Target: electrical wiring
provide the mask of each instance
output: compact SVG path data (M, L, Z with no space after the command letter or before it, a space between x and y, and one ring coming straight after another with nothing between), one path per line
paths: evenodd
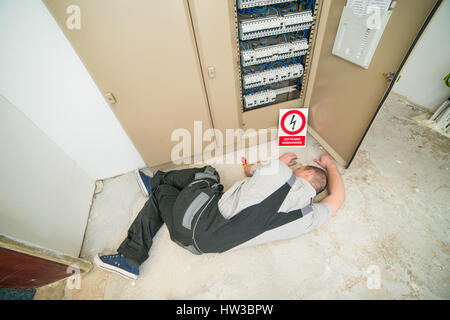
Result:
M278 7L281 8L289 8L293 7L295 2L297 1L295 0L291 0L291 2L289 3L278 3L274 5Z
M264 13L266 11L267 5L263 7L261 7L253 8L255 13Z
M308 5L308 3L312 0L302 0L298 1L300 2L304 5Z
M274 67L278 65L279 64L283 64L283 62L279 60L280 61L276 61L275 64L274 62L272 66Z
M250 50L250 45L245 41L240 41L240 44L242 48L244 51L249 50ZM245 43L245 47L244 45Z
M249 72L253 72L253 70L244 68L245 67L241 67L241 70L245 73Z
M268 66L269 69L273 69L273 67L270 63L266 63L265 65L264 63L260 69L260 71L265 71Z
M276 14L276 15L280 15L279 14L278 10L274 7L269 7L267 11L267 16L270 12L270 10L274 10Z

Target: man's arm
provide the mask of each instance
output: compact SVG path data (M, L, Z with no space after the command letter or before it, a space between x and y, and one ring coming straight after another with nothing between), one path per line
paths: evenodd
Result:
M297 160L297 155L291 152L288 152L279 157L279 160L285 163L286 165L291 166L295 165L298 162L294 161ZM247 177L250 177L254 175L251 172L252 167L256 164L249 164L244 167L244 172ZM256 162L259 163L259 162L260 161Z
M314 161L321 166L327 169L328 173L328 191L329 195L320 202L328 203L332 210L332 215L333 217L345 201L345 190L343 181L341 176L337 168L335 160L331 156L327 155L322 155L320 160L315 159Z

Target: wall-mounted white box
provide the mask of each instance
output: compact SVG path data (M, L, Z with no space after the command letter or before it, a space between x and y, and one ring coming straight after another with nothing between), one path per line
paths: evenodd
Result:
M332 52L333 54L360 66L368 70L373 56L386 26L392 13L390 10L381 10L375 7L369 14L361 15L355 13L352 7L345 6L342 13Z

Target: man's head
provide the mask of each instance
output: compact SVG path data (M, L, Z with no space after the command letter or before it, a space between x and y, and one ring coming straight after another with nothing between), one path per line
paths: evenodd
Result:
M326 188L327 184L327 177L326 173L323 169L313 166L306 165L300 167L293 172L296 177L302 178L308 181L313 187L316 191L316 195L320 193Z

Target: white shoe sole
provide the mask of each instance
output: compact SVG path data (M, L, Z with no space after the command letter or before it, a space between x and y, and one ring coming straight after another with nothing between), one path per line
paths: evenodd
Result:
M149 195L147 190L141 178L139 173L139 169L138 169L136 170L135 171L135 172L137 180L142 192L143 192L146 197L150 196Z
M97 254L94 258L94 264L99 267L107 271L115 272L125 278L133 280L137 280L138 276L134 274L120 268L105 263L100 259L98 255Z

